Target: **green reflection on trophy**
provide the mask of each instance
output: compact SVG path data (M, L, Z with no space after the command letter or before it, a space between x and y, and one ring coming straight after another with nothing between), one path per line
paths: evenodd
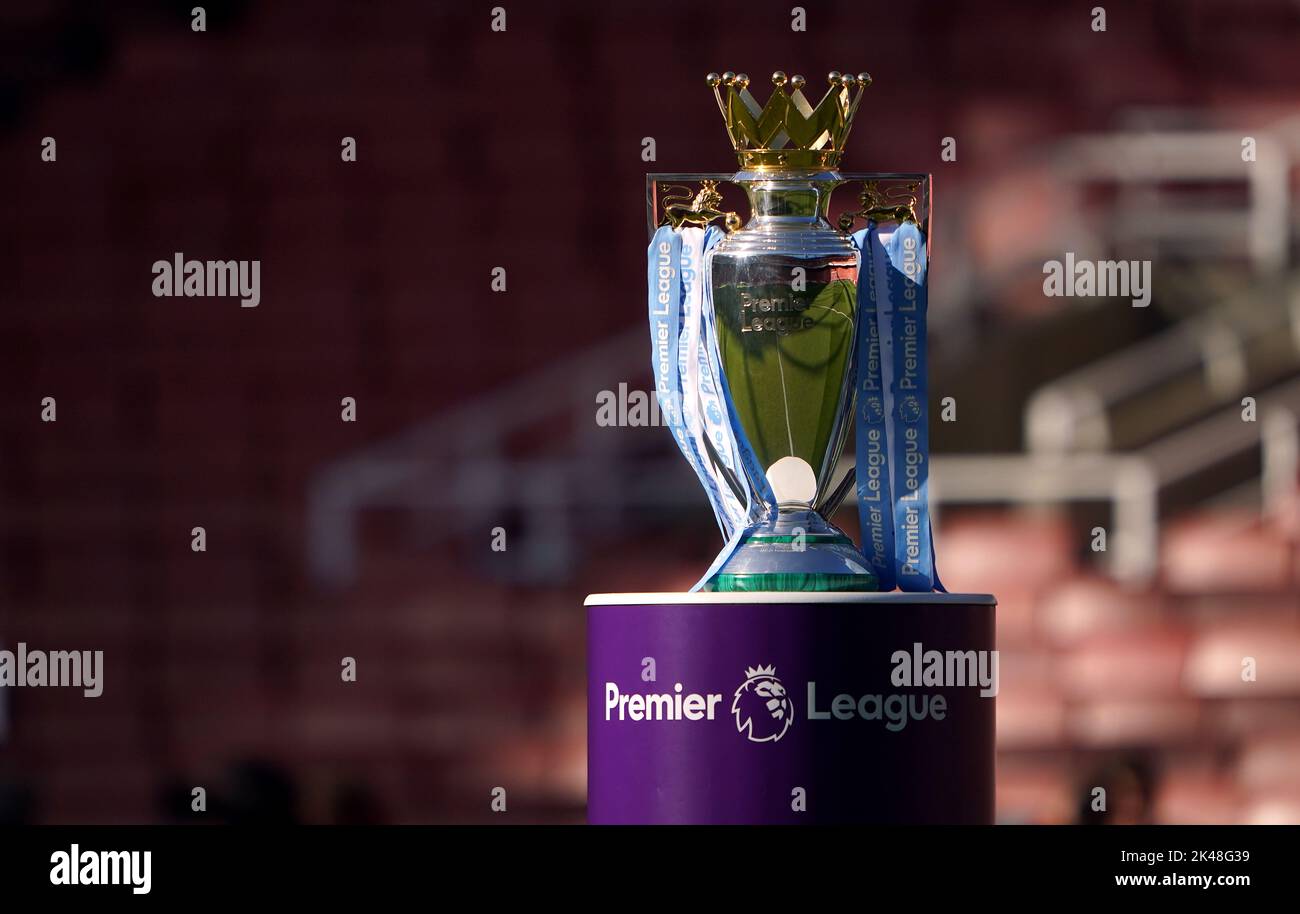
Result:
M785 457L795 457L813 468L829 452L836 426L839 402L848 371L853 340L856 309L856 285L845 279L810 284L805 292L791 292L788 278L785 282L726 285L714 290L721 358L735 406L757 457L766 468Z

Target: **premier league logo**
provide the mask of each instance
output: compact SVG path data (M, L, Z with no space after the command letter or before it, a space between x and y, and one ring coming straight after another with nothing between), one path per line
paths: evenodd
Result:
M794 711L792 702L780 680L776 677L774 666L746 668L746 679L736 690L731 710L735 718L737 730L753 742L775 742L783 737L793 721Z
M885 415L885 411L883 399L878 395L870 395L864 397L863 401L862 412L863 421L871 423L879 423L884 421Z
M901 399L898 406L898 416L904 423L913 424L920 420L922 413L921 405L918 399L914 396L909 395Z

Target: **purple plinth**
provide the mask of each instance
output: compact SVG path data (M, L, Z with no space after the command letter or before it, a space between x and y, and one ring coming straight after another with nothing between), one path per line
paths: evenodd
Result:
M611 594L588 597L588 819L594 824L992 823L994 814L995 600L986 594Z

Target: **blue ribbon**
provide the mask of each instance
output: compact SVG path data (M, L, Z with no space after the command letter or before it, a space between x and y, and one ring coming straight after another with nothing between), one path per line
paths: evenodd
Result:
M857 291L858 317L856 350L855 475L862 551L883 592L895 589L893 506L889 448L887 396L882 370L882 343L876 306L876 281L873 252L877 225L872 221L866 229L854 234L853 239L862 254L862 264Z
M724 539L729 539L738 527L743 527L748 515L749 493L735 458L736 446L728 419L723 413L717 357L712 354L717 342L708 328L707 313L709 309L708 253L722 235L717 230L688 227L677 232L681 241L681 330L678 349L679 385L685 429L697 460L702 482L714 508Z
M673 230L666 226L659 228L651 242L648 257L649 309L652 355L656 392L664 420L707 493L727 545L692 591L698 591L733 553L750 525L776 509L775 498L736 413L719 355L710 275L712 249L723 236L719 228Z
M935 570L932 529L928 505L929 448L928 437L928 381L927 346L928 264L925 238L916 224L906 221L890 234L870 233L879 329L882 342L881 370L885 382L893 508L895 578L899 589L909 592L944 590Z
M655 382L655 390L663 420L686 459L708 492L710 487L692 437L688 432L684 415L679 365L679 344L682 327L682 305L683 293L680 267L682 250L682 236L664 225L653 236L648 249L649 320L651 344L651 359ZM714 507L715 517L725 536L727 532L717 499L710 492L710 503Z

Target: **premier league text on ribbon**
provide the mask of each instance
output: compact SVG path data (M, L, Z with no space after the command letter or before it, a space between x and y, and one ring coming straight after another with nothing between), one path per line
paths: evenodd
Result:
M673 342L676 337L677 328L672 326L673 316L672 302L678 279L673 263L671 240L660 240L656 235L655 258L653 263L652 287L654 291L651 314L652 334L655 343L654 356L656 391L662 413L675 434L680 434L679 404L675 403L669 379L670 368L674 365Z
M902 237L903 271L908 280L903 285L903 294L895 315L901 320L900 335L902 343L899 358L898 393L924 397L924 380L921 376L922 361L918 350L924 342L920 334L920 322L917 316L917 284L919 269L917 253L917 240L910 232ZM904 517L904 551L907 559L900 574L924 574L917 566L921 556L921 510L914 504L925 494L921 487L926 456L922 450L917 425L909 423L903 431L903 491L897 496L906 506ZM903 414L904 422L908 421L909 415Z

